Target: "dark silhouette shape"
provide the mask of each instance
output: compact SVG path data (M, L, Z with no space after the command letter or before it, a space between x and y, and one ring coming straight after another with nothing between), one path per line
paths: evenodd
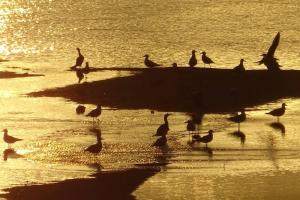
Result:
M152 146L161 147L166 145L167 144L167 140L166 135L163 135L157 139L152 145Z
M213 130L209 130L208 133L209 134L202 137L201 138L199 141L200 142L205 143L207 148L207 144L207 143L211 142L213 139L213 135L214 131Z
M244 59L241 59L240 62L240 64L233 69L238 72L242 72L245 71L245 68L243 63L246 62Z
M150 67L148 68L158 67L156 66L161 66L161 65L154 62L150 60L149 59L149 55L147 54L143 57L145 57L144 62L145 66Z
M100 116L102 111L101 107L102 106L98 104L96 109L93 110L89 112L86 116L94 118L93 119L93 124L94 122L95 117L96 119Z
M280 39L280 32L278 32L273 41L267 53L262 54L263 58L261 60L257 62L259 65L264 64L267 68L269 70L280 70L280 66L281 67L277 61L278 59L274 57L275 52L277 47L278 47Z
M167 112L164 116L164 124L163 124L159 126L155 135L156 136L163 136L167 135L168 131L169 131L168 116L172 115L168 113Z
M242 146L244 144L246 140L246 136L243 132L239 131L236 131L229 134L232 135L232 136L240 139Z
M233 122L238 123L238 131L240 131L240 123L245 121L246 119L246 115L244 109L243 111L242 109L241 114L238 114L232 117L231 117L227 119Z
M76 109L76 113L79 114L84 114L85 113L86 107L82 105L78 105Z
M79 84L84 77L84 75L82 69L76 69L76 75L78 79L78 82Z
M193 50L192 53L192 55L189 61L189 66L192 67L196 66L197 65L197 61L195 53L197 51Z
M12 136L8 135L8 130L6 129L3 130L4 134L3 138L4 142L6 142L8 144L8 148L10 148L10 145L18 141L20 141L23 139L16 138Z
M100 129L96 129L99 131L97 131L98 133L96 135L97 139L97 143L90 146L85 149L85 151L87 151L91 153L98 154L102 149L102 144L101 131Z
M203 148L203 151L208 154L209 158L212 158L213 156L213 149L209 147L208 148L207 146Z
M282 136L285 136L285 130L286 132L285 127L282 123L278 122L274 122L269 125L276 130L279 130L282 134Z
M279 117L283 115L284 115L285 111L285 108L286 104L284 103L282 103L282 107L280 108L275 109L267 113L265 113L276 117L277 117L277 122L279 122Z
M178 67L177 63L173 63L172 66L173 67L175 68Z
M202 137L198 134L196 134L192 136L192 141L195 142L200 142L201 138Z
M184 123L187 123L187 127L186 125L187 131L190 133L188 134L193 134L196 129L196 126L193 120L189 120Z
M204 68L205 66L205 64L209 64L209 65L211 69L211 65L210 64L214 63L211 58L210 59L207 55L206 57L206 52L204 51L200 54L202 54L202 60L204 64Z
M84 57L81 53L80 49L78 48L76 48L78 52L78 57L77 57L75 65L70 68L75 69L78 65L80 68L84 60Z
M18 158L23 157L22 155L18 154L15 150L11 148L8 148L4 150L3 153L3 160L6 161L9 157L14 158Z
M191 115L191 119L195 125L196 127L196 131L199 132L199 127L202 122L203 116L204 118L204 113L192 113Z
M83 74L85 74L85 78L86 82L88 77L86 76L90 73L90 69L89 64L90 63L86 62L86 66L82 69Z

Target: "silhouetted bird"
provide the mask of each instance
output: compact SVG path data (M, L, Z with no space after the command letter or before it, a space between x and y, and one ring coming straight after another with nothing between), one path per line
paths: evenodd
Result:
M208 133L209 134L202 137L197 141L200 142L201 142L206 144L206 148L207 147L207 143L211 142L213 139L213 133L214 131L213 130L209 130Z
M160 125L159 128L158 128L156 133L155 136L163 136L167 135L168 131L169 131L168 116L172 115L168 113L164 115L164 124Z
M73 68L74 69L78 66L82 67L81 66L84 60L84 57L81 53L79 48L76 48L78 52L78 57L77 57L75 65L70 68Z
M161 65L154 62L150 60L149 59L149 55L147 54L144 56L145 58L144 62L145 66L146 66L150 68L154 67L161 66Z
M90 72L90 69L89 64L90 63L86 62L86 66L82 69L83 74L85 74L85 78L87 81L87 74L91 73Z
M195 53L197 51L193 50L192 53L192 55L189 61L189 66L191 67L195 67L193 66L197 65L197 61Z
M79 84L84 77L84 73L83 75L82 69L76 69L76 75L78 79L78 82Z
M204 68L205 66L205 64L209 64L210 68L212 66L210 64L215 63L211 60L213 59L210 59L210 58L206 56L206 52L204 51L200 54L202 54L202 60L204 64Z
M4 134L3 138L4 142L5 142L9 145L7 146L10 147L10 145L18 141L20 141L23 139L16 138L12 136L8 135L8 130L6 129L3 130Z
M82 105L78 105L76 109L76 113L79 114L84 114L86 107Z
M176 68L177 66L178 68L177 64L178 63L174 63L173 62L172 67Z
M246 62L244 59L241 59L240 62L240 64L233 69L236 71L245 71L245 68L243 63Z
M246 120L246 115L244 110L243 110L240 112L242 113L229 118L227 119L233 122L238 123L238 131L240 131L240 123Z
M93 119L93 123L94 121L94 119L99 117L101 114L102 108L101 110L101 105L97 105L97 108L89 112L86 116L92 117Z
M162 135L161 137L156 140L157 141L153 143L152 146L154 146L161 147L166 145L167 144L167 140L166 135Z
M99 153L102 149L102 144L101 140L102 140L101 136L101 132L96 135L97 139L97 143L86 148L85 151L87 151L91 153Z
M277 121L279 122L279 117L283 115L284 115L285 111L285 108L286 104L284 103L282 103L282 107L280 108L275 109L265 114L269 114L273 116L277 117Z
M277 61L277 60L274 56L276 49L278 46L280 38L280 33L278 32L273 41L272 44L268 50L268 52L260 55L264 57L259 61L257 62L259 65L264 64L267 68L269 70L280 70L280 66L281 67Z

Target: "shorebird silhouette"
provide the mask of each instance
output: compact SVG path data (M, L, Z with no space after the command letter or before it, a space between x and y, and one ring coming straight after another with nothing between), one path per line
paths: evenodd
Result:
M238 114L232 117L231 117L227 119L233 122L238 123L238 131L240 131L240 123L245 121L246 119L246 115L244 109L243 111L242 109L241 114Z
M163 135L155 141L152 145L153 146L161 147L166 145L167 143L167 139L166 135Z
M235 72L236 71L240 71L239 72L245 71L245 68L243 63L246 62L243 58L242 60L241 58L240 63L238 66L234 67Z
M143 57L145 57L144 62L145 66L150 67L148 68L158 67L156 66L161 66L161 65L154 62L150 60L149 59L149 55L147 54Z
M204 51L200 53L202 54L202 60L204 64L204 66L205 68L205 64L209 64L209 65L211 69L211 65L210 64L214 63L211 58L210 59L207 55L206 57L206 52Z
M178 68L177 64L178 63L174 63L173 62L172 67L176 68L177 66Z
M85 149L85 151L89 151L88 152L97 154L98 153L102 150L102 142L101 133L100 128L98 134L96 134L97 139L97 143L90 146Z
M153 136L163 136L167 135L168 131L169 131L168 116L172 115L168 113L167 112L164 116L164 124L160 125L157 130L156 134Z
M273 41L271 45L268 50L268 52L260 55L264 57L259 61L255 63L258 63L259 65L264 64L267 68L269 70L280 70L280 66L281 67L277 61L278 59L274 57L275 52L279 44L280 38L280 32L278 32Z
M193 50L192 51L192 56L190 57L189 64L190 67L195 67L193 66L197 65L197 61L195 53L197 51Z
M75 65L70 68L74 68L72 69L76 68L78 66L82 67L81 66L84 60L84 57L81 53L80 49L78 48L76 48L78 52L78 57L77 57Z
M86 116L94 118L93 119L93 124L94 122L95 117L97 119L101 114L102 108L101 110L101 105L98 104L96 109L93 110L89 112Z
M18 141L20 141L23 139L16 138L12 136L8 135L8 130L6 129L3 130L4 134L3 138L4 142L6 142L8 144L8 148L10 148L10 145Z
M214 131L213 130L209 130L208 133L209 134L202 137L201 138L199 141L200 142L205 143L207 148L207 144L207 143L211 142L213 139L213 135Z
M78 105L76 109L76 113L79 114L84 114L86 107L82 105Z
M82 70L83 74L85 74L85 80L87 81L88 76L87 78L87 76L90 72L89 62L86 62L86 64L84 68Z
M279 117L283 115L284 115L285 111L285 108L286 104L284 103L283 102L281 108L278 108L271 111L267 113L265 113L276 117L277 117L277 122L279 122Z
M76 69L76 75L78 79L78 82L79 84L84 77L84 73L83 75L82 69Z

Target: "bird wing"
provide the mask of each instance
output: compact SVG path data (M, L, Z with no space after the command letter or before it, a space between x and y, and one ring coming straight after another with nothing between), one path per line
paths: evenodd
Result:
M272 44L271 45L268 50L267 55L270 56L274 57L274 55L275 51L279 44L280 38L280 33L279 31L273 40Z
M153 67L158 66L160 66L160 64L158 64L150 60L148 60L147 66Z

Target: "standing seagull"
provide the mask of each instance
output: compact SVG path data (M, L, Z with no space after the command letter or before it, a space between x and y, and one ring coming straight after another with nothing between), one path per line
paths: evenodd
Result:
M195 53L197 51L193 50L192 51L192 55L189 61L189 66L191 67L195 67L193 66L197 65L197 61Z
M265 114L269 114L273 116L277 117L277 122L279 122L279 117L283 115L284 115L285 111L285 108L286 104L284 103L282 103L282 107L280 108L275 109Z
M102 108L101 110L101 105L98 104L96 109L93 110L89 112L86 116L92 117L93 119L93 124L94 122L95 117L97 119L101 114Z
M86 62L86 66L82 69L83 74L85 74L85 79L87 82L87 74L91 73L90 72L89 62Z
M280 66L281 67L277 61L278 59L274 57L275 52L279 44L280 38L280 32L278 32L273 41L270 47L269 48L267 53L262 54L263 58L259 61L257 62L259 65L264 64L267 68L269 70L280 70Z
M245 71L245 68L243 63L246 62L243 58L242 60L241 58L240 63L238 66L234 67L234 70L240 72Z
M6 129L3 130L4 134L3 138L4 142L6 142L8 144L8 148L10 148L10 144L12 144L18 141L20 141L23 139L16 138L12 136L9 136L8 134L8 130Z
M246 115L244 110L243 110L240 112L242 113L229 118L227 119L233 122L238 123L238 131L240 131L240 123L245 121L246 119Z
M211 58L210 60L210 58L206 56L206 52L204 51L200 54L202 54L202 60L204 64L204 68L205 66L205 64L209 64L210 67L211 69L211 65L210 64L214 63L212 60Z
M78 52L78 57L77 57L75 65L70 68L74 69L78 66L82 67L81 66L84 60L84 57L81 53L79 48L76 48Z
M156 133L155 136L163 136L167 135L167 134L169 130L169 128L168 119L167 119L171 114L168 113L164 115L164 122L166 122L158 127L160 128L158 128Z
M208 133L208 135L206 135L202 137L201 136L200 142L205 143L207 148L207 144L207 143L211 142L213 139L213 135L214 131L213 130L209 130Z
M102 150L102 143L101 139L102 140L101 136L101 132L99 129L99 133L96 135L97 139L97 143L90 146L85 149L84 151L88 151L88 152L97 154L98 153Z
M159 66L161 66L161 65L154 62L150 60L149 59L149 55L147 54L143 57L145 57L144 62L144 63L147 67L151 68Z

